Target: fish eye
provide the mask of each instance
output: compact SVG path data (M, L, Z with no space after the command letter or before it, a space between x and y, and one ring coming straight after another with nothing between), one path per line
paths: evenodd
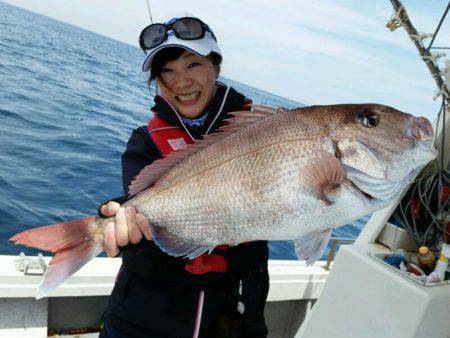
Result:
M357 114L358 121L364 126L370 128L372 128L378 125L379 121L379 116L377 113L371 112L367 110L362 110L364 111L359 111Z

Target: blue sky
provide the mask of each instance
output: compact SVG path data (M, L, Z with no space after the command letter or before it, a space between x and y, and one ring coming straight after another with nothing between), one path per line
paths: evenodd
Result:
M434 119L439 108L439 100L433 101L436 87L427 68L418 55L417 51L403 29L391 32L384 26L394 12L389 0L352 1L326 0L306 1L243 0L239 1L219 0L213 1L185 0L150 0L154 21L159 22L186 11L198 16L208 23L215 32L224 55L222 76L307 104L321 104L375 102L393 106L404 111ZM145 0L73 0L69 1L49 0L2 0L7 2L87 29L136 46L138 36L142 28L150 23ZM447 4L448 0L403 0L414 25L419 32L433 32ZM446 19L434 46L450 46L450 18Z

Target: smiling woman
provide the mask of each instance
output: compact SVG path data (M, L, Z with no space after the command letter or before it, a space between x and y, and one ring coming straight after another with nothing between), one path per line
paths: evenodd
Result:
M184 258L171 256L164 252L154 243L148 220L137 210L132 207L121 207L119 203L124 203L128 196L104 204L100 209L102 216L115 216L115 222L108 225L102 249L110 256L117 256L122 246L123 263L107 308L105 325L101 337L210 337L266 337L267 331L263 314L269 283L267 267L268 255L267 241L248 242L234 247L221 245L210 252L191 260ZM152 24L143 30L140 37L141 48L148 53L143 65L143 71L150 71L149 82L156 80L158 91L153 109L154 116L147 125L134 130L122 159L122 175L124 191L128 195L131 182L143 168L174 151L181 149L219 128L233 111L249 110L251 101L233 89L217 81L222 57L214 35L209 27L196 17L174 18L165 24Z
M170 47L159 52L158 57L153 63L151 69L151 78L156 79L162 96L169 100L181 115L188 118L195 118L199 116L210 103L215 93L216 89L215 82L219 75L220 69L221 58L218 54L212 53L207 56L200 56L179 47Z

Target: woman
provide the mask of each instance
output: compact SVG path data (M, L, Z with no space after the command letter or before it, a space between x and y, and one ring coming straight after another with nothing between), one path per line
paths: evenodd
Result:
M123 262L105 314L105 326L100 337L168 337L172 338L195 337L266 337L267 333L263 313L268 290L268 274L267 270L268 248L266 241L246 243L232 248L225 246L218 247L210 254L205 254L193 260L172 257L162 252L151 240L148 220L132 208L122 209L119 204L123 199L103 205L100 210L103 216L116 216L116 223L108 226L104 247L109 256L118 256L120 247L124 247L122 252ZM217 130L232 111L249 109L250 101L233 89L216 81L219 75L222 56L214 35L210 28L197 18L176 18L164 24L153 24L143 30L140 37L141 48L148 54L143 65L143 71L150 71L150 80L156 80L159 90L153 109L154 116L147 125L134 130L122 159L123 184L125 193L131 181L141 169L155 161Z

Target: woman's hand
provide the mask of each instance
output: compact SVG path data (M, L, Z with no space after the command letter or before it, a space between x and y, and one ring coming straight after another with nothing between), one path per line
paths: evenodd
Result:
M131 206L121 207L119 203L115 202L108 202L102 206L100 210L102 214L108 217L116 217L115 222L111 222L107 224L103 245L103 249L109 257L115 257L120 253L119 246L123 247L130 243L136 244L140 242L143 235L147 240L151 240L152 237L150 229L150 224L147 218L141 214L136 212L135 208Z

